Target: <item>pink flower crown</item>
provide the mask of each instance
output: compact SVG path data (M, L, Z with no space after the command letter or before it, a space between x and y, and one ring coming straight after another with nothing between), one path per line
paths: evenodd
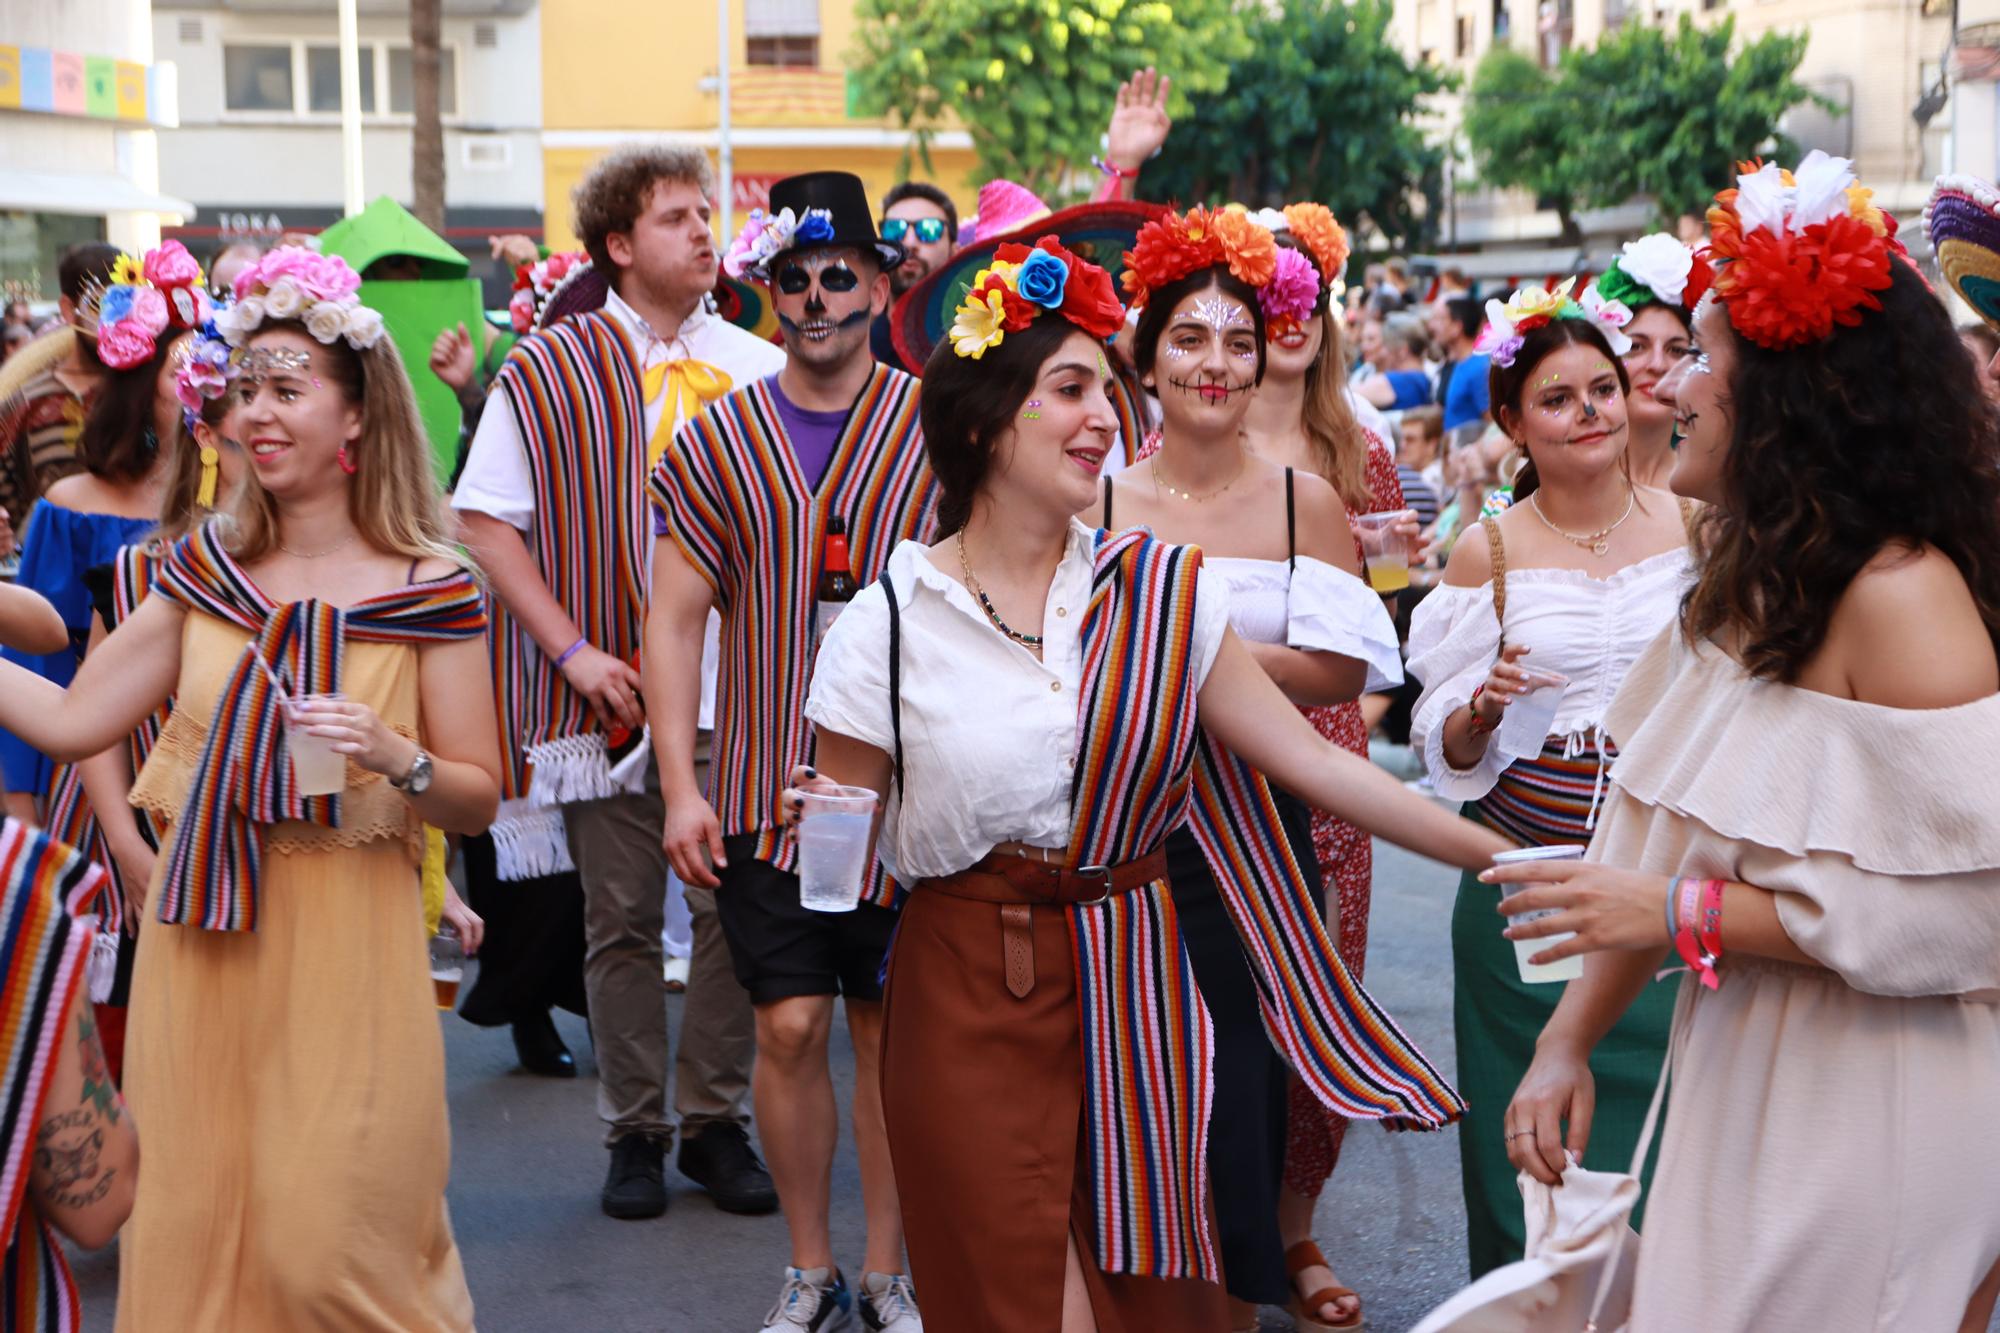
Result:
M110 282L85 295L85 319L94 318L99 360L113 369L122 370L145 364L155 356L159 338L170 329L192 329L209 318L210 305L199 264L179 241L168 240L139 260L122 253L114 265Z
M317 342L329 345L340 339L356 350L373 348L386 331L381 314L361 303L357 295L361 280L344 258L323 255L296 245L273 250L235 278L234 303L215 317L216 328L231 347L241 348L266 321L297 320Z

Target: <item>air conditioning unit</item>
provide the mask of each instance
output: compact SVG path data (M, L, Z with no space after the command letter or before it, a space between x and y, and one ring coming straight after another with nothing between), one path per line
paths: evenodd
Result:
M466 170L494 172L509 170L512 165L512 145L509 139L494 137L466 137L461 140L461 164Z
M497 26L490 22L480 22L474 26L474 44L477 49L492 49L498 47Z
M185 45L199 45L203 39L203 27L200 18L182 17L177 21L177 35L179 42Z

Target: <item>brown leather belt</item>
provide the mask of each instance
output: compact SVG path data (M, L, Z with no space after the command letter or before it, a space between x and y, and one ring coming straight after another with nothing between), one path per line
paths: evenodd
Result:
M1055 906L1094 902L1131 891L1167 876L1166 852L1161 848L1146 856L1121 865L1070 868L1009 853L992 853L970 868L951 876L921 881L917 888L969 900L994 903L1000 906L1005 977L1009 992L1023 999L1034 989L1034 958L1031 908L1036 905Z

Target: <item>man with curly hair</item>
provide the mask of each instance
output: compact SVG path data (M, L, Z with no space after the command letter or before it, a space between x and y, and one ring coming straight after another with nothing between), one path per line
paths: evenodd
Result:
M496 379L453 499L465 536L496 592L494 651L507 758L506 797L493 837L501 879L526 879L574 867L582 879L586 992L611 1162L600 1205L613 1218L655 1217L665 1210L664 1159L674 1131L665 1109L668 1046L662 937L668 869L658 835L666 817L658 774L640 737L639 658L653 535L645 498L645 478L677 428L730 390L772 374L785 362L780 350L714 315L703 302L719 272L709 204L714 179L699 150L634 145L605 157L574 190L575 230L610 288L603 307L563 320L517 344ZM776 1193L746 1134L753 1028L748 996L733 975L712 892L688 890L695 939L675 1084L682 1141L677 1165L729 1212L761 1213L776 1207Z

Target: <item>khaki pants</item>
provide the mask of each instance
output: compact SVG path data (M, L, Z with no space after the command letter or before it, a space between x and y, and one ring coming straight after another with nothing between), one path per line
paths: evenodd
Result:
M673 1131L664 1111L668 1044L662 936L668 867L662 845L664 810L656 764L649 764L644 792L563 806L568 842L584 888L586 946L584 975L598 1075L598 1108L610 1143L634 1133L670 1139ZM685 1133L717 1120L748 1124L750 1075L754 1051L754 1020L748 995L735 978L711 890L689 886L686 899L692 916L693 946L675 1078L675 1108ZM698 747L697 776L706 784L706 743Z

